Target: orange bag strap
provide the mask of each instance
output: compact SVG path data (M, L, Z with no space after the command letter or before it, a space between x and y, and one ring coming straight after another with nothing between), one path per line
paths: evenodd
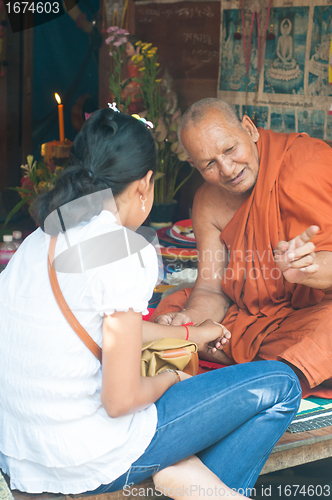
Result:
M83 327L72 312L65 299L61 291L58 281L56 272L52 265L54 260L57 236L51 236L48 257L48 271L51 287L55 298L58 305L66 320L82 341L98 360L102 363L102 350Z

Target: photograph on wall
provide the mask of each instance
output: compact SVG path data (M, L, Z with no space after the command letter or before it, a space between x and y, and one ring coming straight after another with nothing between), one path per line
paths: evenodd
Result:
M330 44L332 29L332 6L315 6L314 10L309 63L308 90L309 95L320 96L327 96L332 95L332 87L328 81L328 71Z
M304 94L304 77L307 31L308 33L308 21L309 7L297 7L285 8L273 8L273 16L275 28L275 39L266 41L264 80L264 92L270 93L287 94Z
M329 114L328 112L327 117L326 135L326 139L330 141L332 141L332 114Z
M228 9L223 11L222 46L221 56L222 76L220 79L220 90L242 92L246 92L246 65L244 52L242 34L240 39L235 35L242 32L241 11L238 9ZM249 72L248 87L248 92L254 92L256 83L257 59L257 35L253 33L251 43L251 52Z
M261 127L265 129L267 128L268 118L268 114L269 110L267 106L257 106L255 107L251 105L245 106L245 105L242 107L243 115L246 114L251 118L254 119L257 127Z
M298 132L305 132L312 137L319 138L324 137L324 130L325 112L322 110L308 110L298 110Z
M281 132L290 133L296 131L296 121L295 112L294 108L280 107L273 107L272 105L271 110L270 126L273 131L277 132Z
M221 63L218 90L218 97L227 101L233 107L240 106L241 115L247 107L249 117L254 118L259 125L280 132L305 132L314 137L332 141L332 115L327 114L332 107L332 86L328 81L332 27L332 0L273 0L267 21L263 21L262 5L267 6L266 0L243 1L243 26L240 0L222 0L221 11L222 18L221 29ZM242 33L248 40L252 25L252 38L249 70L248 87L246 92L246 60L244 52L235 67L234 57L240 49L234 50L234 43L243 43ZM260 39L264 40L259 84L256 90L257 55L255 49L257 42L257 27L259 23ZM240 73L241 68L241 77L238 87L229 84L231 77ZM265 31L262 38L263 27Z
M240 120L242 119L241 106L237 104L236 103L233 107L233 108L235 111L237 115Z

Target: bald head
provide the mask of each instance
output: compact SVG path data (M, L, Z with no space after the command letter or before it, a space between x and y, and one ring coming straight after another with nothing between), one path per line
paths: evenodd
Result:
M230 125L238 128L242 128L241 123L236 114L229 104L222 100L215 98L205 98L195 103L190 107L186 111L182 116L179 125L178 130L178 134L179 140L182 145L181 138L182 132L192 126L197 126L204 118L209 110L214 109L220 111L225 121Z

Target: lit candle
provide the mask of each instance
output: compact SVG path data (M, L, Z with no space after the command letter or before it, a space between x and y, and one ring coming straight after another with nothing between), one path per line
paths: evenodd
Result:
M55 97L58 103L58 114L59 126L59 130L60 142L64 142L65 138L64 127L63 105L61 104L61 100L60 96L56 93L55 92Z

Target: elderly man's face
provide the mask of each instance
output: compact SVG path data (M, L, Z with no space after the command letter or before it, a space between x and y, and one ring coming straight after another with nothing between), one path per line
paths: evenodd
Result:
M250 119L246 116L241 120L242 128L238 128L228 123L220 110L211 108L197 125L190 125L182 133L181 139L184 147L190 156L189 160L200 172L207 182L221 187L235 195L244 194L254 186L257 178L259 167L259 161L256 143L259 138L259 133Z

